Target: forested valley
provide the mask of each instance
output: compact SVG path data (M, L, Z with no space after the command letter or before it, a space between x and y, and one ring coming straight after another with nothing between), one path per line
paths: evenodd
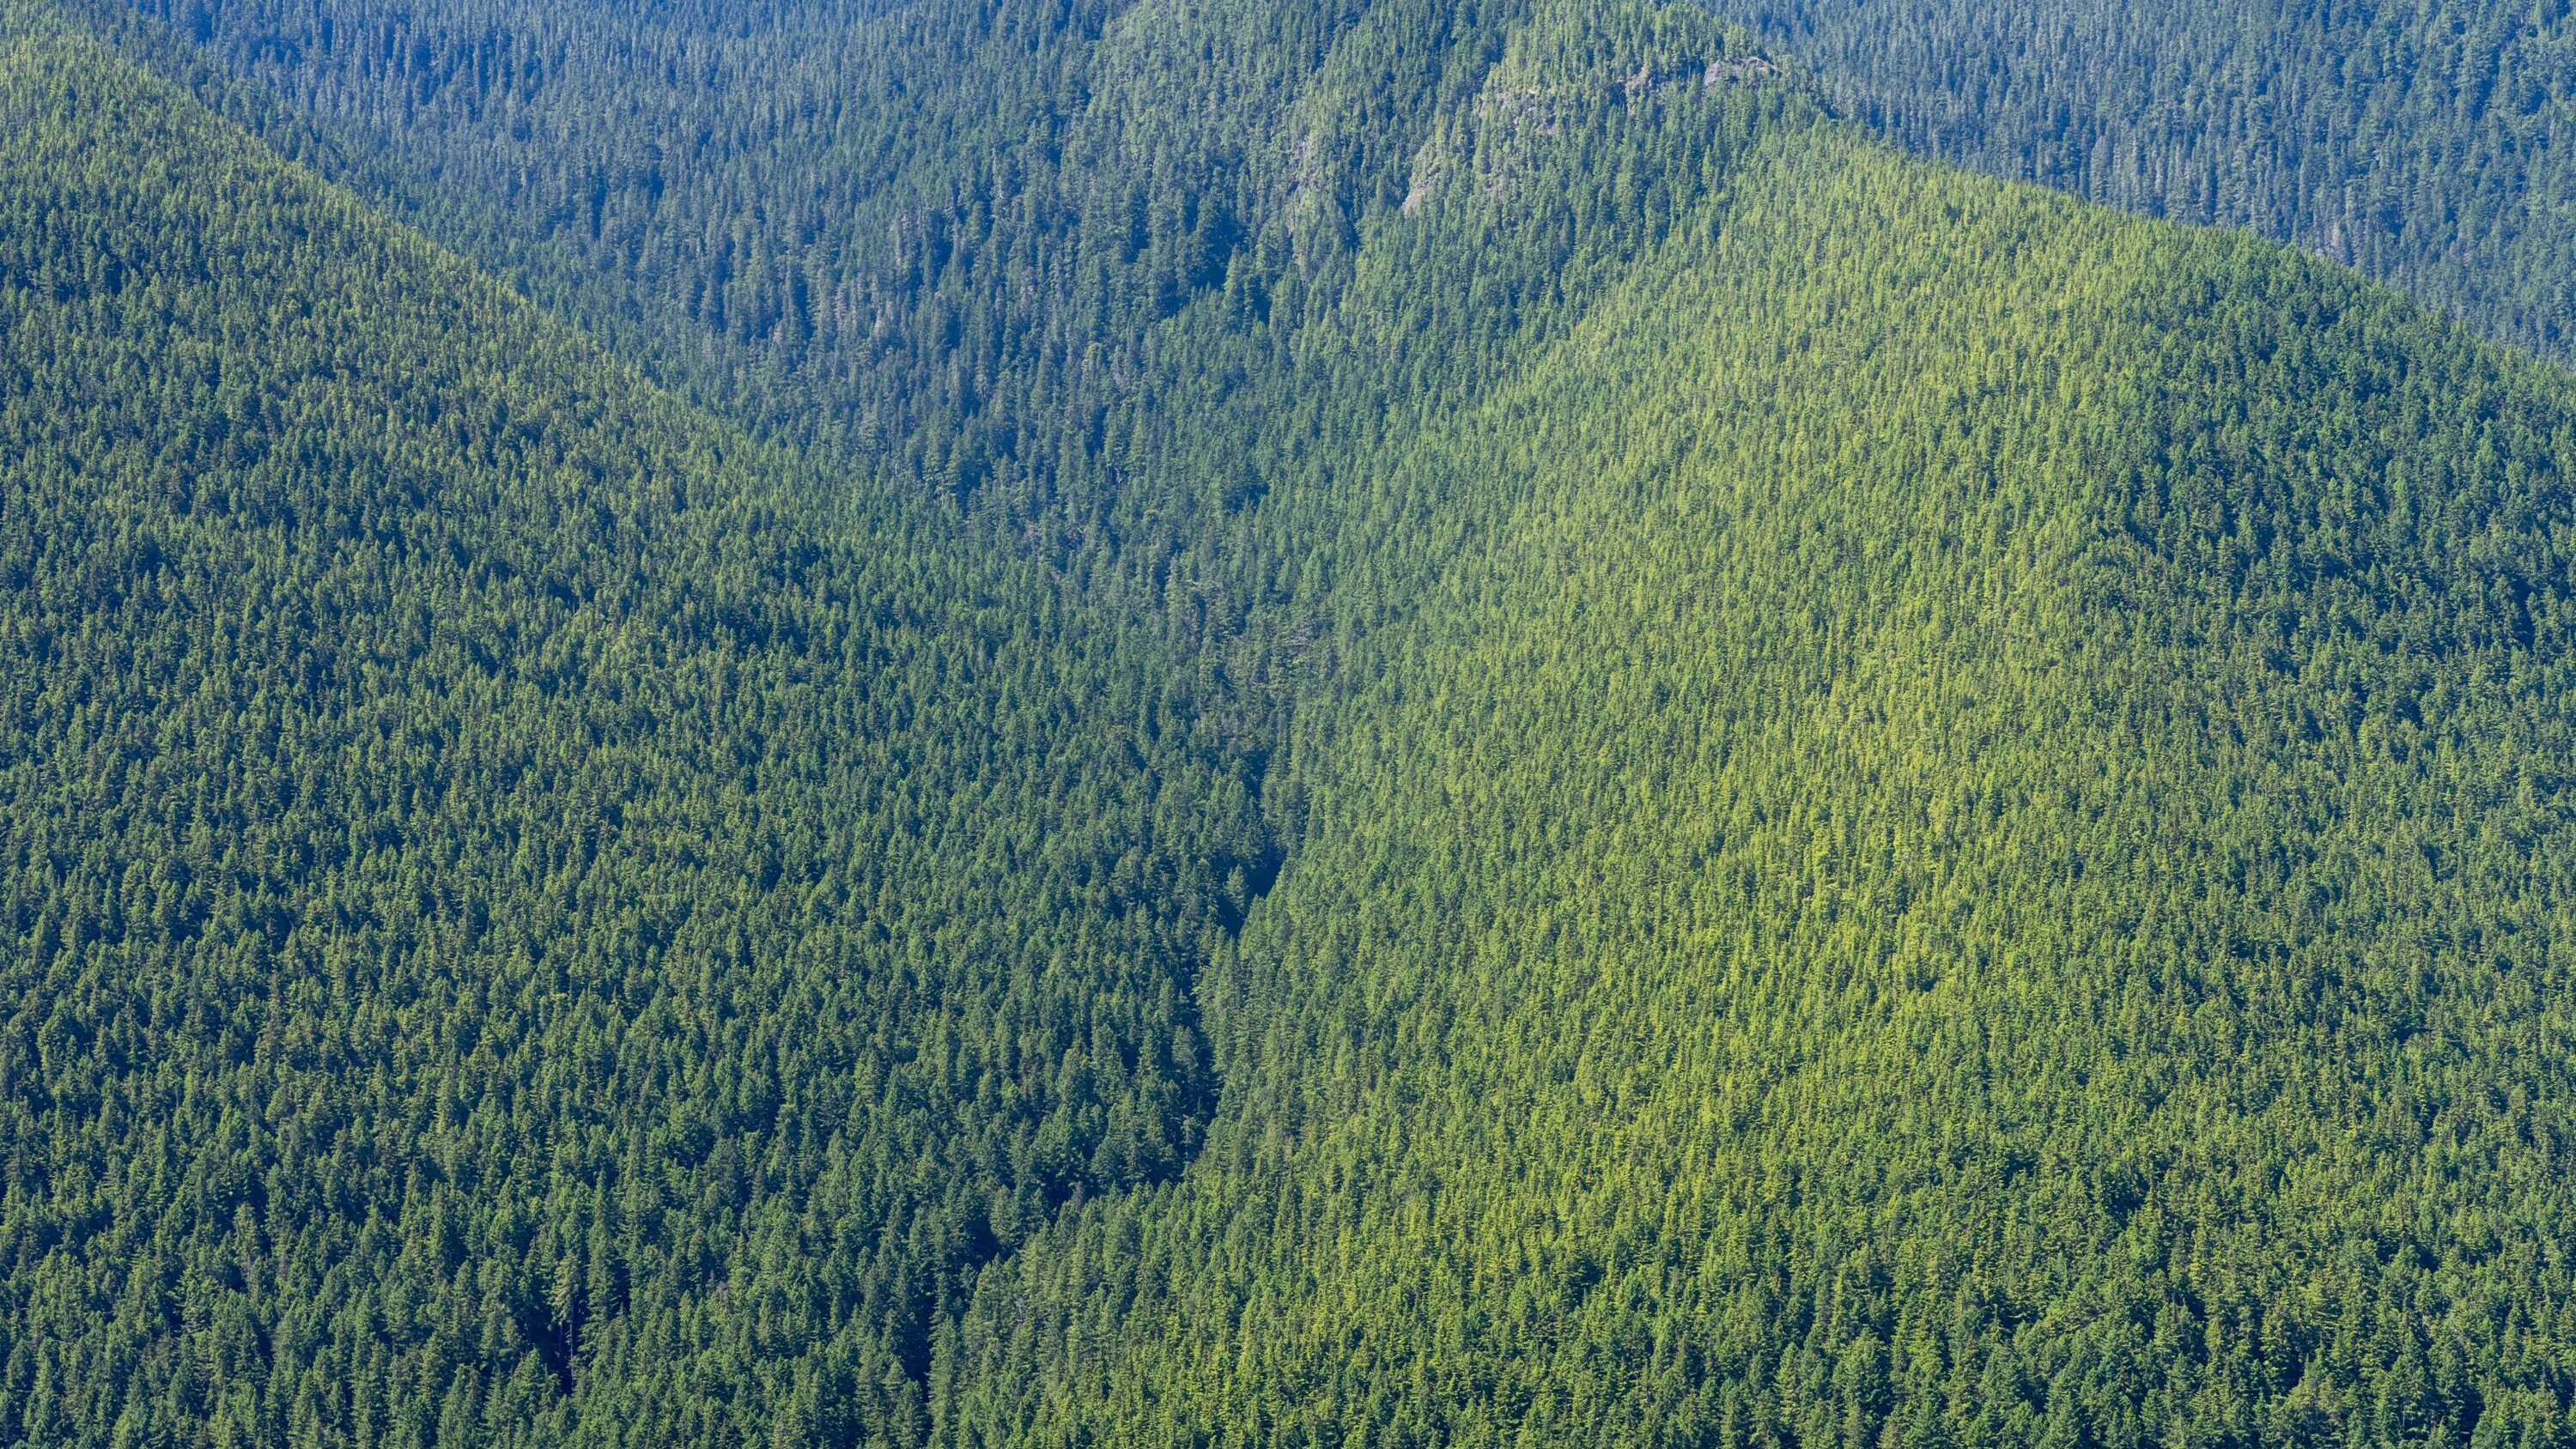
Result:
M0 1288L0 1442L46 1445L2543 1445L2575 1441L2576 759L2576 378L2551 359L2576 271L2551 260L2559 12L2290 8L2121 29L2124 5L2042 16L1598 0L680 1L0 0Z

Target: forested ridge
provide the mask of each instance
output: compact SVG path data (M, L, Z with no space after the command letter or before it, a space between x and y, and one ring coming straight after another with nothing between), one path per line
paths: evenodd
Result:
M917 1420L935 1322L973 1270L1065 1200L1178 1172L1214 1099L1191 999L1194 964L1239 916L1267 845L1246 793L1153 658L900 492L848 494L656 391L465 268L251 144L31 7L12 7L0 60L0 314L7 354L5 838L8 949L5 1433L19 1441L556 1442L583 1421L652 1441L732 1438L805 1416L828 1438L900 1435Z
M1720 8L1806 60L1842 109L1908 145L2009 177L2034 180L2147 214L2251 228L2378 276L2500 338L2563 357L2576 347L2576 19L2561 0L2512 5L2471 0L2284 0L2254 4L2088 4L1746 0Z
M1583 95L1488 95L1487 75L1533 7L1525 0L1463 6L1251 0L1212 5L945 0L882 7L471 3L402 10L266 3L145 6L78 0L95 25L153 66L632 353L644 366L736 421L906 476L1130 611L1214 607L1225 635L1278 592L1174 563L1241 529L1230 517L1269 485L1242 449L1284 450L1286 431L1359 427L1357 357L1324 369L1335 400L1284 420L1277 405L1311 348L1348 346L1342 297L1365 265L1363 247L1430 178L1418 164L1440 125L1490 132L1496 166L1581 117L1589 127L1693 83L1705 94L1757 88L1776 66L1704 24L1651 75L1602 73ZM1412 282L1390 302L1400 314L1472 307L1412 343L1408 371L1371 378L1405 409L1424 373L1471 378L1522 327L1554 325L1562 293L1635 240L1611 188L1648 195L1677 184L1640 153L1619 177L1582 178L1588 206L1492 178L1517 209L1546 208L1502 246L1472 227L1438 234L1456 252L1419 259L1466 295ZM1210 432L1171 400L1254 413ZM1591 129L1571 138L1609 157L1619 144Z
M2545 1445L2576 1438L2570 1199L2569 582L2576 381L2322 259L1908 159L1837 114L1847 99L1699 8L1628 3L762 6L0 5L0 645L12 655L0 774L10 1016L0 1027L0 1431L26 1444Z
M1414 618L1359 646L1350 695L1299 711L1293 748L1312 823L1209 998L1225 1092L1200 1166L1172 1188L1091 1205L989 1275L966 1336L995 1367L981 1405L1005 1442L2143 1443L2554 1442L2568 1431L2563 705L2565 385L2323 268L2230 238L2148 228L1834 143L1783 149L1738 182L1717 239L1687 233L1514 384L1399 449L1385 469L1483 522ZM1104 1343L1081 1326L1114 1303L1122 1333Z
M962 356L1000 363L1023 347L1009 306L917 305L958 255L960 278L1004 265L1066 284L1045 309L1113 350L1147 309L1219 283L1302 168L1358 160L1332 199L1353 220L1413 145L1424 73L1403 36L1486 48L1522 6L1508 0L1402 15L1386 6L1078 4L937 0L871 5L536 5L493 0L304 5L268 0L81 0L103 16L132 11L185 37L182 68L252 78L275 112L336 128L363 183L479 257L549 277L594 325L635 316L711 350L747 410L813 415L879 438L931 392L903 363L949 318L978 339ZM2570 11L2561 3L2270 0L2252 5L1715 0L1707 7L1798 64L1836 108L1913 149L2156 216L2249 227L2377 276L2499 338L2563 356L2576 334ZM1332 112L1292 104L1324 58L1374 29L1386 44ZM1155 255L1132 289L1112 279L1140 251ZM963 478L979 478L985 439L969 432ZM1083 246L1026 249L1035 236L1081 237ZM1357 150L1293 154L1290 138Z

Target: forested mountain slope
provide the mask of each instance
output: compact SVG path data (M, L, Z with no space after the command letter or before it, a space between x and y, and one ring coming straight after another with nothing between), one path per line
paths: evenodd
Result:
M1415 0L1216 0L1212 3L923 0L896 6L557 3L451 0L402 8L241 0L182 5L70 0L95 28L256 129L477 258L727 415L907 476L1127 612L1183 616L1181 644L1225 646L1262 610L1284 607L1308 561L1206 569L1251 527L1239 514L1287 475L1324 469L1361 434L1476 378L1622 265L1647 225L1664 223L1708 181L1691 154L1623 153L1628 118L1689 95L1741 117L1750 93L1777 105L1777 68L1698 16L1645 73L1604 71L1579 94L1514 95L1490 83L1509 39L1533 18L1529 0L1458 6ZM1510 227L1400 225L1459 145L1476 145ZM1370 241L1394 227L1414 251L1367 355L1351 356L1345 293L1394 254ZM1565 131L1606 168L1554 196L1517 178L1534 143Z
M0 104L12 703L0 802L12 897L2 1429L39 1444L143 1432L344 1442L1405 1445L2564 1443L2576 1429L2568 1171L2571 384L2321 260L1900 158L1693 6L1215 3L1102 13L930 4L888 12L510 7L427 7L340 50L353 10L298 10L336 61L249 46L300 121L249 118L516 268L531 290L727 410L817 441L819 466L719 425L32 9L11 8ZM886 301L866 348L715 329L685 301L781 208L843 185L798 273ZM637 138L701 126L688 173L613 172L592 231L542 158L599 96L632 96ZM230 55L232 3L173 13L183 37ZM773 88L744 79L798 50L833 59Z
M596 326L633 318L744 413L852 430L954 483L1048 471L1010 432L1030 408L1009 381L1042 336L1118 350L1141 320L1229 277L1277 281L1278 247L1262 239L1302 175L1344 168L1330 206L1345 227L1395 202L1423 101L1454 81L1453 41L1473 65L1529 7L1520 0L1465 5L949 0L859 6L340 0L82 0L103 14L131 6L292 112L324 123L388 166L374 188L477 257L547 278ZM2576 333L2576 24L2560 0L2397 0L2051 4L2041 0L1713 0L1710 9L1803 63L1840 109L1912 148L2156 216L2249 227L2375 274L2499 338L2563 355ZM916 441L925 397L964 410ZM913 356L926 342L963 365L927 369Z
M1442 528L1459 540L1300 703L1270 789L1308 802L1288 867L1203 995L1225 1087L1207 1150L1180 1183L1085 1206L985 1276L945 1421L979 1426L988 1442L1495 1444L2557 1443L2571 1432L2570 940L2570 384L2333 267L2242 238L2146 223L1895 157L1807 114L1784 113L1555 343L1321 483L1304 525L1358 574ZM1508 224L1472 173L1415 208L1421 232ZM1536 196L1600 169L1566 129L1521 160ZM1582 95L1592 76L1505 60L1501 93Z
M1222 0L1210 5L1118 0L933 0L874 6L456 0L402 7L233 0L184 6L84 0L96 24L214 98L229 93L243 118L573 316L734 418L855 453L990 515L1000 529L1077 574L1129 557L1146 577L1179 537L1205 534L1199 499L1170 484L1131 497L1121 428L1180 313L1209 325L1246 312L1291 331L1339 281L1361 220L1397 208L1426 123L1480 81L1523 1L1460 7L1405 1Z
M2245 226L2370 272L2498 337L2563 356L2576 349L2576 15L2563 0L2289 0L2063 4L2029 0L1726 0L1717 7L1806 61L1844 109L1907 145L2009 177L2036 180L2122 207L2189 221Z
M459 263L265 151L36 8L11 0L0 14L0 1128L0 1441L71 1443L557 1443L578 1432L724 1443L802 1423L833 1443L915 1433L934 1326L972 1271L1072 1197L1172 1176L1192 1152L1216 1094L1191 995L1197 963L1239 918L1267 848L1244 786L1196 736L1197 708L1116 625L1064 607L1044 578L967 540L905 488L833 483L677 403Z

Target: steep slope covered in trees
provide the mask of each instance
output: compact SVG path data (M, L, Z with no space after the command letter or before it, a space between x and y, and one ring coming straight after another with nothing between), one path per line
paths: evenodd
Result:
M2568 1195L2570 386L2323 262L1903 159L1862 137L1697 8L1594 3L885 10L420 6L397 28L245 0L170 15L320 129L259 117L718 403L889 466L827 474L681 407L449 260L26 9L9 9L0 155L11 701L0 786L11 901L0 1428L35 1442L157 1431L377 1442L1503 1445L2560 1443L2576 1424ZM719 324L701 304L781 210L821 193L806 295L876 299L866 343ZM549 147L601 114L616 157L695 134L686 169L549 171ZM1006 527L1004 551L921 496L924 479ZM299 15L315 54L260 49ZM826 57L755 87L765 56Z
M1558 319L1708 182L1695 149L1625 153L1635 118L1688 97L1738 113L1778 72L1698 20L1654 64L1544 99L1504 93L1488 80L1531 5L1269 0L1094 5L944 0L885 7L557 4L464 0L403 8L232 0L179 6L74 0L95 26L274 140L494 268L728 414L903 473L1126 610L1173 615L1183 644L1225 644L1257 613L1295 596L1305 560L1242 567L1243 510L1287 474L1309 473L1364 436L1476 379ZM1478 147L1495 215L1430 232L1398 225L1462 144ZM1372 240L1393 226L1413 252L1366 304L1390 313L1354 357L1344 293L1396 255ZM1606 170L1554 174L1555 196L1521 175L1537 141L1563 133Z
M2571 1430L2569 927L2569 385L2333 268L2239 238L2152 225L1892 157L1828 125L1788 121L1566 334L1458 412L1341 471L1348 483L1313 506L1355 539L1424 537L1407 519L1439 515L1461 540L1300 705L1272 785L1307 801L1304 834L1207 999L1226 1092L1205 1154L1179 1184L1088 1206L985 1275L944 1416L1004 1442L1494 1444L2561 1443ZM1523 95L1584 78L1505 65L1496 78ZM1472 185L1418 209L1484 208Z
M933 1326L965 1275L1072 1197L1172 1175L1189 1155L1215 1096L1190 990L1197 963L1239 916L1266 849L1244 788L1194 736L1196 708L1114 625L1063 607L1045 580L966 541L902 489L836 486L674 402L457 262L274 157L31 6L10 3L0 26L0 970L7 977L0 1037L0 1441L554 1443L575 1432L723 1443L801 1423L832 1442L915 1433Z
M1115 350L1154 309L1224 283L1239 253L1251 276L1276 281L1278 253L1261 239L1320 140L1354 164L1330 198L1344 224L1392 203L1422 102L1448 83L1450 40L1487 54L1527 5L1043 4L925 0L903 5L618 6L461 0L395 6L374 0L86 0L103 11L131 4L304 115L342 126L430 185L378 188L428 205L434 232L561 279L594 321L650 316L649 335L712 349L744 409L853 427L942 475L960 441L964 482L1024 464L1005 428L960 423L914 441L927 378L911 354L953 326L965 367L947 378L946 401L1011 399L992 364L1018 358L1052 325ZM2563 3L2266 0L2259 5L1829 0L1728 0L1708 7L1806 64L1840 109L1914 149L2157 216L2249 227L2375 274L2499 338L2560 353L2576 345L2576 36ZM1375 59L1332 114L1294 104L1328 55L1358 39ZM1081 236L1077 251L1030 240ZM468 223L459 195L487 207Z
M241 114L440 238L507 274L737 419L858 453L993 516L998 527L1076 573L1128 556L1146 578L1179 537L1204 534L1201 498L1165 482L1133 498L1122 431L1178 313L1207 326L1248 314L1292 329L1339 280L1361 218L1399 205L1414 150L1439 101L1473 91L1522 1L1458 7L1389 0L1345 6L1286 0L1130 4L1115 0L930 0L904 5L631 5L478 0L400 7L227 2L203 5L87 5L101 26L216 97L234 76Z
M2115 205L2178 219L2249 227L2385 278L2495 337L2565 355L2576 348L2576 20L2563 0L2268 0L2259 4L2183 3L2052 4L2044 0L1742 0L1719 7L1806 60L1845 109L1907 145L2009 177L2037 180Z

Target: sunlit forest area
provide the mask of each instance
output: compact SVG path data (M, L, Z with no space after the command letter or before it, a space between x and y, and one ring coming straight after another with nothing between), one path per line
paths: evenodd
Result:
M1851 6L1391 0L568 0L0 0L0 1443L43 1445L1617 1446L2548 1445L2576 1441L2576 597L2576 378L2553 360L2575 271L2550 261L2559 12L2269 8L2215 28L2182 11L2030 86L2025 60L2128 6L1988 27L1926 0L1885 24ZM2321 242L2323 178L2375 192Z

